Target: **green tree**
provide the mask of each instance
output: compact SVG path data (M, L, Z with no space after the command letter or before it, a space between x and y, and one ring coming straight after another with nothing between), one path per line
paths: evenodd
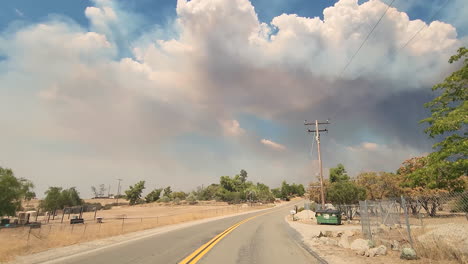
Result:
M16 211L21 210L21 200L30 198L35 197L35 193L30 190L33 188L33 184L29 181L25 179L15 177L13 171L10 169L0 167L0 217L5 215L10 216L15 215Z
M76 206L84 204L84 202L80 197L79 193L76 189L76 187L71 187L71 188L63 190L61 193L61 206L62 208L66 206Z
M447 77L443 82L436 85L431 90L436 91L440 94L430 102L426 103L425 107L431 110L431 116L420 121L429 124L425 131L432 138L436 137L443 139L432 147L437 150L428 155L426 166L415 172L409 177L421 177L421 173L425 175L427 183L425 183L430 189L445 189L451 191L460 191L464 189L464 185L460 177L468 174L468 142L467 138L468 134L467 130L468 114L468 49L461 47L456 54L449 59L449 63L453 63L461 60L460 68Z
M135 186L130 186L128 190L125 191L126 196L128 201L129 201L130 205L134 205L138 203L140 201L142 193L145 188L145 181L139 181L139 182L134 185Z
M164 188L163 192L163 196L165 196L171 198L172 198L172 191L170 186L166 186L168 187Z
M245 183L247 179L248 175L247 177L247 173L246 171L242 169L240 172L240 179L242 183Z
M331 201L332 203L344 205L347 204L355 204L359 202L359 200L364 200L366 197L366 193L365 189L359 186L355 183L351 181L339 181L331 184L327 192L327 200Z
M160 194L161 196L162 189L154 189L154 190L150 192L150 193L146 195L145 199L147 203L150 203L155 202L160 199Z
M330 176L329 174L330 182L332 183L340 181L344 181L349 180L349 176L348 176L343 164L338 164L337 167L333 168L330 168Z
M63 188L59 187L49 187L49 188L45 193L46 197L40 202L40 206L43 210L47 211L51 211L59 209L62 209L62 205L63 205L61 193Z
M187 196L187 194L186 193L182 191L177 191L179 192L172 192L172 195L173 199L179 198L177 199L181 200L185 200Z
M211 200L216 199L216 195L221 187L217 184L212 184L204 188L200 188L197 192L197 199L200 200Z
M68 189L64 189L60 187L50 187L45 193L46 197L40 202L40 206L43 210L48 211L52 211L60 209L67 207L83 205L84 201L80 197L78 192L74 186Z

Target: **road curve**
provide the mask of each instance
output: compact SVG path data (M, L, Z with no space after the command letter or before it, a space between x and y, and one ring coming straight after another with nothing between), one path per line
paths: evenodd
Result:
M285 206L280 208L276 208L265 211L230 217L180 229L127 243L110 247L87 254L72 255L64 259L60 259L60 263L73 264L89 263L100 264L108 263L119 264L130 263L135 264L178 263L198 249L203 245L236 224L248 218L253 218L239 225L216 243L209 251L205 251L197 263L203 264L256 263L263 264L282 263L293 263L297 264L306 263L321 263L301 246L294 232L284 220L292 206Z

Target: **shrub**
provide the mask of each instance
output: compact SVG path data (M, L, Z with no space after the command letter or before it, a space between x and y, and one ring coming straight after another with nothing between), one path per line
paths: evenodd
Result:
M171 201L171 199L167 196L163 196L163 197L158 200L158 201L166 203Z
M176 197L178 198L176 198L173 200L174 204L179 205L181 200L179 199L181 198Z
M186 199L187 202L191 205L197 204L198 202L194 193L190 193Z

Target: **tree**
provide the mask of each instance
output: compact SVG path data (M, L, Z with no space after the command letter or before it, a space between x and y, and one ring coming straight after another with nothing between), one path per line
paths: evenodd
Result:
M348 176L343 164L338 164L337 167L333 168L330 168L330 176L329 174L330 182L332 183L340 181L349 180L349 176Z
M247 179L247 173L246 171L242 169L240 172L240 178L242 183L245 183Z
M12 170L10 169L0 167L0 217L5 215L10 216L16 215L16 211L21 209L21 199L27 199L30 197L35 197L35 193L31 191L33 184L29 181L25 179L21 178L16 178Z
M105 195L105 193L106 189L104 184L100 184L99 187L99 197L104 197Z
M181 200L185 200L187 196L187 194L186 193L182 191L177 191L179 192L172 192L172 196L174 200L175 199L177 198Z
M45 193L46 197L41 201L39 206L46 211L52 211L65 208L63 207L68 207L81 205L84 203L75 187L72 187L68 189L64 189L61 187L50 187Z
M94 198L98 198L99 197L99 193L96 187L95 186L91 186L91 189L94 195Z
M449 76L441 83L435 85L431 90L441 93L430 102L426 103L425 107L431 110L431 116L420 121L430 125L424 131L432 138L441 138L442 140L433 146L437 150L428 155L425 166L408 177L419 177L424 174L427 187L434 189L444 189L450 191L461 191L465 188L460 177L468 174L468 142L467 138L468 134L467 130L468 116L468 49L463 47L458 50L456 55L452 56L449 60L451 64L460 60L461 67Z
M403 191L400 185L402 184L402 176L393 173L381 172L363 172L358 175L356 183L360 186L366 190L366 199L371 200L377 200L387 198L395 198L400 196Z
M165 188L164 189L163 196L165 196L171 198L172 191L170 186L169 186Z
M350 181L340 181L331 184L328 190L327 195L327 199L333 203L340 204L355 204L359 202L359 200L364 200L366 193L365 189Z
M161 196L162 189L154 189L154 190L150 192L150 193L146 195L145 199L147 203L150 203L155 202L160 199L160 194Z
M79 192L76 189L76 187L71 187L71 188L63 190L61 193L61 200L62 204L61 207L70 206L76 206L81 205L85 202L80 198Z
M128 190L125 191L126 196L129 201L130 205L134 205L138 203L141 198L142 193L145 188L145 181L139 181L139 182L134 185L135 186L130 186Z

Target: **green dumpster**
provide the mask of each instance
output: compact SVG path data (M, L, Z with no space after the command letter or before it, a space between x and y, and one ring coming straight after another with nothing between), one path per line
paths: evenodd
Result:
M317 210L315 215L317 220L317 224L330 224L341 225L341 212L337 210L334 210L329 209L325 210Z

